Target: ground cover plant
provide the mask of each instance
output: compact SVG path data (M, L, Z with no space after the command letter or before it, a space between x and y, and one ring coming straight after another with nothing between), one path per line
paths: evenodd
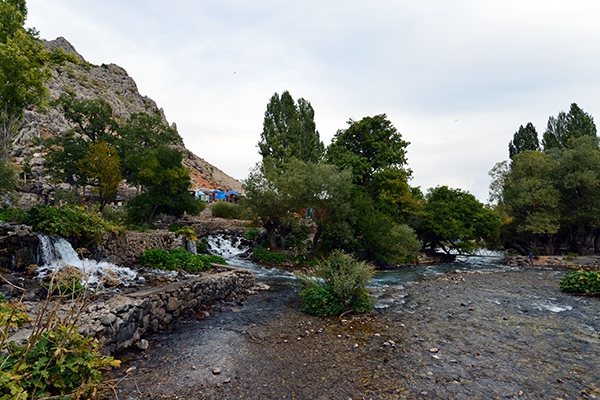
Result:
M219 264L226 265L226 261L220 256L205 254L193 254L186 250L180 248L174 249L170 252L163 249L156 248L147 250L141 255L139 260L141 265L152 268L164 270L183 270L189 272L197 272L210 270L212 264Z
M371 264L356 260L354 257L341 251L333 251L328 258L319 262L310 275L298 273L296 275L304 289L300 292L303 302L302 311L311 314L319 316L331 316L340 315L348 311L363 312L371 310L374 305L374 300L366 289L366 286L373 276L374 268Z
M98 341L93 338L87 338L79 333L76 323L82 311L89 304L90 292L83 292L72 298L66 315L60 317L57 311L65 300L64 296L55 296L53 286L62 284L53 277L48 288L48 295L41 305L36 317L32 321L20 299L9 302L5 295L0 295L0 324L3 328L0 338L0 399L48 399L53 398L66 400L89 399L97 398L102 379L101 370L118 366L120 362L112 357L103 357L100 351ZM26 322L32 322L31 333L26 343L22 345L8 340L11 329L19 326ZM15 290L25 291L13 285Z
M587 295L596 294L600 294L600 272L596 271L588 271L580 270L568 273L560 280L560 289L566 292L589 294Z

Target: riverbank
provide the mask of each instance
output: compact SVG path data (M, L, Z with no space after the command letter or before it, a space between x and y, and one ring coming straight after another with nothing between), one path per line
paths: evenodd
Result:
M272 289L251 297L243 304L223 304L202 321L184 321L173 332L152 336L150 348L144 353L131 354L121 369L106 376L115 389L106 398L133 399L151 398L188 399L293 399L398 399L589 398L600 398L600 363L596 357L600 342L600 299L569 295L559 291L558 282L565 270L527 268L498 273L455 273L377 294L395 299L390 306L367 315L338 318L318 318L301 313L299 298L291 286L274 284Z

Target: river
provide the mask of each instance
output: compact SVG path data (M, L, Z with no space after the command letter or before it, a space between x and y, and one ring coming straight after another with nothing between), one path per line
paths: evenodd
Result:
M207 311L210 316L200 321L192 320L182 321L172 331L150 336L150 347L146 352L128 355L122 369L106 376L118 383L118 398L132 400L147 398L194 399L497 399L596 399L600 398L600 365L597 354L600 343L600 306L598 298L576 296L560 292L558 281L565 271L558 269L503 266L499 258L470 258L465 261L418 268L378 272L369 286L377 299L376 310L368 314L329 318L313 317L300 312L300 301L291 274L250 264L241 257L242 249L220 243L229 264L252 268L259 280L269 284L272 288L253 295L243 302L216 305Z

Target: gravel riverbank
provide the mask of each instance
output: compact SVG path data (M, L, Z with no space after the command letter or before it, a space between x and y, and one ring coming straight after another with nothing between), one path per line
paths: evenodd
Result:
M114 389L107 391L107 399L358 399L600 399L600 298L576 296L560 292L557 282L565 271L542 268L525 268L499 273L455 273L376 294L390 306L365 315L336 318L317 318L300 313L300 300L291 286L274 284L271 289L252 296L243 304L228 304L209 311L211 316L201 321L184 321L172 332L150 337L151 346L145 353L129 354L122 367L105 376Z

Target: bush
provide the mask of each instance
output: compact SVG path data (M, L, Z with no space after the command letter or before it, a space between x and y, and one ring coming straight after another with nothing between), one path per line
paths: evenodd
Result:
M561 290L573 293L596 294L600 294L600 272L588 271L581 270L578 271L567 273L559 282Z
M22 221L26 214L26 211L19 208L8 207L0 209L0 221L7 222L14 222L18 223Z
M151 249L144 252L140 257L140 264L147 267L164 270L183 270L189 272L197 272L210 270L212 264L226 264L225 259L219 256L203 254L193 254L186 250L178 247L170 252L162 249Z
M26 224L32 226L34 230L45 232L50 235L60 236L67 239L75 248L98 243L104 233L115 230L115 227L107 222L97 213L91 213L86 211L82 207L66 205L62 207L58 208L42 205L37 205L28 210L23 221Z
M237 204L225 202L218 202L212 205L212 216L216 217L228 219L242 219L243 209Z
M27 398L17 396L26 393L33 399L52 396L62 396L57 398L69 399L92 398L95 394L102 377L100 370L105 368L119 365L119 361L115 360L111 357L103 358L100 353L98 342L94 339L85 337L78 332L75 325L59 325L52 329L42 333L31 348L9 344L7 354L0 357L0 398Z
M198 254L208 254L208 242L207 238L203 238L199 240L198 240L196 244L196 250Z
M270 252L267 248L261 246L254 249L252 253L252 260L256 262L274 265L286 263L287 259L287 254L283 253Z
M254 241L259 234L259 232L258 230L250 229L252 230L248 230L244 233L244 237L246 240L253 241Z
M339 315L348 311L365 312L371 310L374 304L374 300L365 288L373 275L374 269L372 265L367 263L358 261L351 256L340 251L334 251L329 257L318 264L314 272L314 277L301 274L296 274L304 289L300 294L303 300L303 311L313 315L326 316Z

